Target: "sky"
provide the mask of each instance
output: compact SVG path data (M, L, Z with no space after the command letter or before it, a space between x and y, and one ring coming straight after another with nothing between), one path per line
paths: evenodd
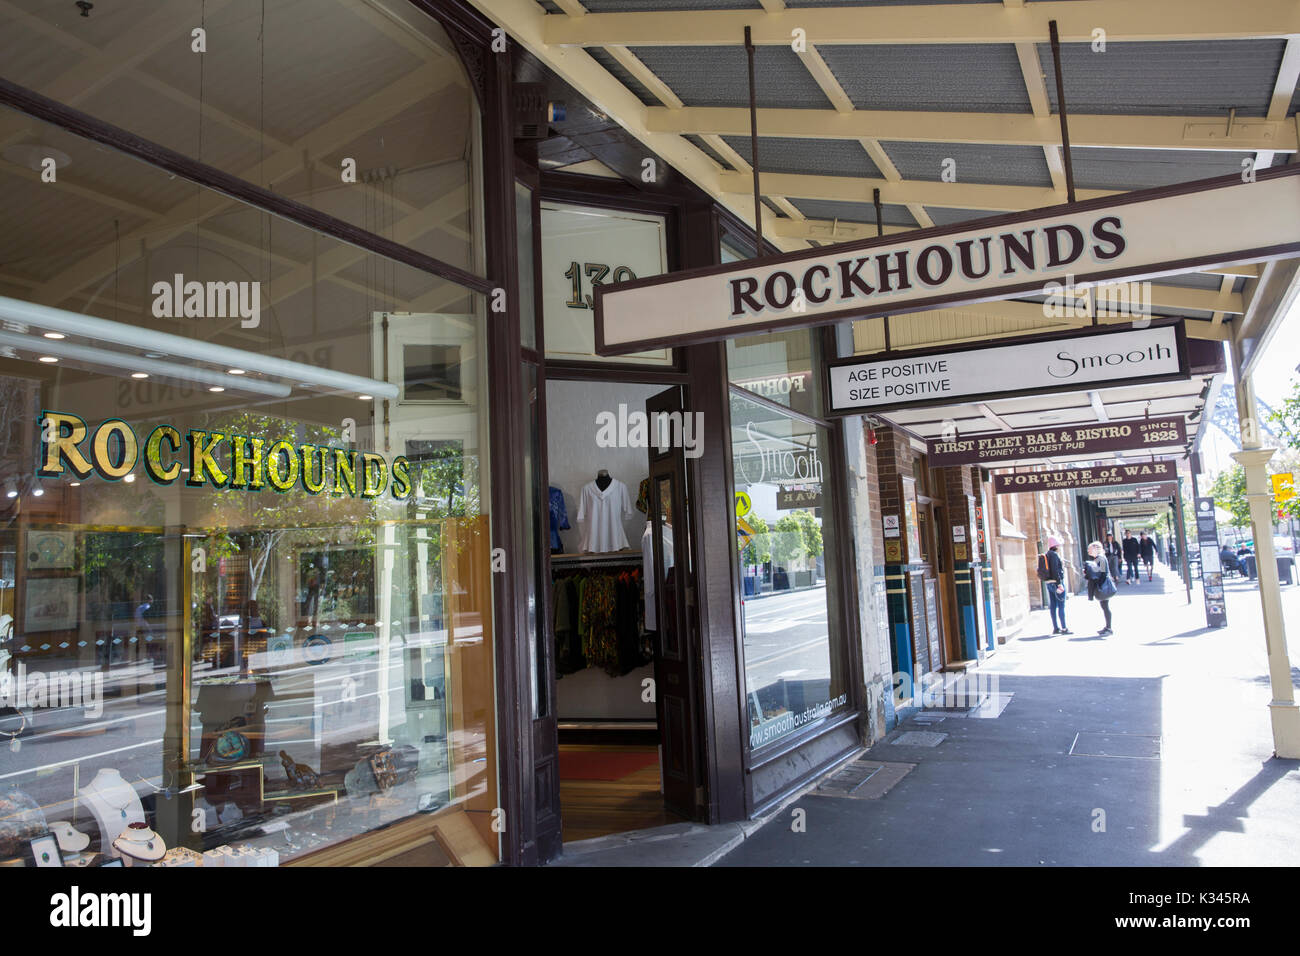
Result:
M1300 376L1296 369L1300 361L1300 296L1293 303L1277 332L1269 343L1264 356L1254 374L1256 397L1276 410L1291 393L1293 384ZM1202 462L1207 474L1212 475L1235 464L1229 456L1236 448L1218 428L1212 428L1202 446ZM1225 380L1232 383L1231 365Z

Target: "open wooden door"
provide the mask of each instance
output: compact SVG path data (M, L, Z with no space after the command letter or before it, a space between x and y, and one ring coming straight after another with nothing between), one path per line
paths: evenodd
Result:
M656 619L655 697L660 735L664 799L666 807L692 820L701 817L707 804L699 732L699 634L694 570L692 565L686 473L682 437L683 410L680 388L674 387L647 400L646 409L651 426L649 515L652 524L653 582L647 580L647 591L653 585Z

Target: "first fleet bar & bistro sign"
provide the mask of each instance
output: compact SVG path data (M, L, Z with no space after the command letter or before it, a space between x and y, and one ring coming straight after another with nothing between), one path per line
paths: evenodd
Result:
M1174 417L1094 423L968 435L928 441L928 460L932 467L955 465L1009 463L1017 460L1066 455L1078 456L1186 445L1186 429L1184 417Z

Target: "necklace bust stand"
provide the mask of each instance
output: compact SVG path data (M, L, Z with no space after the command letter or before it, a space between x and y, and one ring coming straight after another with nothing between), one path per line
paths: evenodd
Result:
M81 788L79 794L94 815L100 831L100 851L106 859L121 856L113 843L131 823L145 823L145 816L140 800L133 787L114 769L101 769L87 786Z

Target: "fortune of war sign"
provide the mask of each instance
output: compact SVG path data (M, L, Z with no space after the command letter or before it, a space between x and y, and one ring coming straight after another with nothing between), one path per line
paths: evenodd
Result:
M953 227L935 228L595 287L596 352L607 355L834 322L873 315L901 313L1040 292L1049 281L1080 283L1151 277L1211 265L1300 255L1300 164L1256 171L1253 183L1229 176L985 219Z
M1074 489L1154 482L1173 481L1177 478L1176 463L1171 460L1130 464L1072 468L994 475L994 494L1034 492L1061 489Z
M932 467L951 465L986 464L1064 455L1089 455L1121 451L1138 451L1151 448L1186 445L1186 430L1184 417L1175 417L1048 427L1024 430L957 436L949 440L932 440L928 442L928 459Z

